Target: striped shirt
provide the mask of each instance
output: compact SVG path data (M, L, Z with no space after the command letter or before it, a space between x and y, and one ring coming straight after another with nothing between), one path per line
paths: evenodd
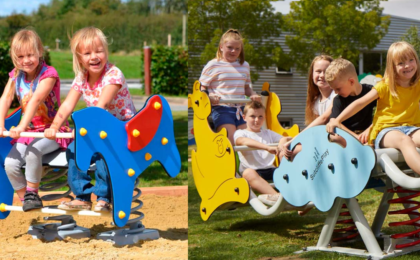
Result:
M207 63L203 70L199 80L202 86L206 87L210 93L217 94L223 99L245 99L245 85L249 85L251 83L250 76L250 71L249 64L245 61L242 65L237 61L232 63L219 60L213 59ZM231 104L231 106L235 106L235 104ZM226 104L220 104L223 105L228 105Z

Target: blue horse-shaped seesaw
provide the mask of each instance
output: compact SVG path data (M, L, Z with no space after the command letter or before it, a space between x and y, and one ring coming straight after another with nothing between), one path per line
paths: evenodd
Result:
M159 161L169 176L174 177L180 172L181 164L180 155L175 142L172 113L166 100L161 95L154 95L147 100L143 108L128 121L121 121L103 109L95 107L86 108L75 112L71 115L75 125L75 161L78 168L82 170L89 170L91 159L94 153L100 153L106 162L112 186L113 218L115 224L120 227L126 225L129 219L136 180L145 169L154 161ZM10 212L4 209L6 205L11 205L13 200L13 190L4 171L4 159L11 149L10 138L0 138L0 158L1 162L0 173L0 219L6 218ZM20 119L20 113L18 112L6 119L6 128L17 125Z

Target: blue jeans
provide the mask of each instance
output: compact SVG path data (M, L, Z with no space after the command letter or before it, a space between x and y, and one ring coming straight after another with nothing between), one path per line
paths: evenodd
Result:
M379 133L376 138L375 143L375 149L379 149L384 147L380 147L380 143L383 138L385 135L387 133L391 131L399 131L406 135L409 135L420 128L419 127L411 126L400 126L396 127L393 127L385 128L379 132Z
M72 192L76 195L76 199L82 201L91 201L91 193L97 194L97 201L102 200L110 203L111 194L110 183L110 179L105 161L100 155L101 154L95 153L92 158L91 163L96 163L96 168L95 175L96 181L95 186L91 184L91 178L87 171L80 171L76 166L75 161L74 146L74 142L72 142L67 149L66 154L67 159L68 163L68 182Z

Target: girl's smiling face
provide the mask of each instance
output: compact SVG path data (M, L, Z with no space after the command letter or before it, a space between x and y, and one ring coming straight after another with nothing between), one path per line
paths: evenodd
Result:
M88 71L90 75L100 75L105 67L108 58L103 45L99 38L95 37L91 44L80 43L78 50L79 61L83 67Z
M222 53L222 60L228 62L236 62L242 50L242 45L241 41L237 40L228 40L224 42L222 46L219 47Z
M395 62L395 66L397 75L397 80L399 85L405 85L404 83L410 81L415 74L417 70L417 65L416 61L414 57L413 57L408 58L408 59Z
M327 81L326 83L325 76L325 72L328 67L330 64L331 63L327 60L319 60L315 62L313 68L313 81L316 86L318 86L318 88L330 88L330 87Z
M16 53L17 59L17 61L19 65L19 69L26 73L26 79L28 80L32 80L35 76L37 68L38 67L40 58L36 52L29 47L25 47L27 48L24 48L20 51Z

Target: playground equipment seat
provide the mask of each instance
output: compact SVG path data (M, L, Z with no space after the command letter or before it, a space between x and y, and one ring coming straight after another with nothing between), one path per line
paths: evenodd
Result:
M420 250L419 228L420 214L416 209L420 208L420 203L412 199L420 195L420 177L408 168L401 153L395 149L380 149L374 150L370 147L361 145L356 139L341 129L337 129L337 133L347 141L345 149L338 144L330 143L324 126L318 126L307 130L293 140L291 147L298 143L302 144L302 150L292 162L284 161L274 173L274 182L277 188L281 190L284 199L293 206L301 206L310 201L320 210L328 213L318 241L316 246L304 248L301 252L320 250L318 251L334 252L365 257L369 259L381 259L401 255ZM382 198L371 227L367 221L355 197L365 189L372 180L381 180L385 185ZM346 242L353 242L358 239L363 241L367 249L357 249L346 247L341 247L341 242L334 242L333 237L343 203L345 204L360 236L349 236L352 240ZM406 232L399 234L386 235L380 231L387 215L397 214L408 214L410 220L390 223L390 226L400 226L407 225L415 227L414 231ZM403 204L404 209L388 212L391 204ZM382 240L384 246L382 250L377 240ZM392 199L395 193L399 195L399 199Z
M113 221L119 228L129 224L129 229L116 230L99 234L98 238L114 242L119 245L132 244L144 239L156 239L160 237L156 230L148 230L141 224L144 214L139 211L144 203L138 199L142 192L137 188L140 174L154 161L159 161L169 176L174 177L179 173L181 165L179 152L175 142L172 114L168 103L161 95L154 95L149 98L142 109L128 121L123 122L117 119L105 110L95 107L86 108L72 113L72 118L75 124L75 161L78 168L82 170L94 170L94 165L90 165L90 161L94 153L100 153L106 162L110 178L112 190L113 211L112 213ZM76 230L77 226L71 216L49 218L59 220L63 223L56 225L47 224L31 227L29 233L35 237L49 240L71 236L76 238L91 235L87 229ZM0 191L0 219L6 218L11 211L22 211L21 207L11 206L13 199L13 190L4 170L4 160L11 148L10 138L0 138ZM67 174L67 163L64 152L54 152L43 158L48 173L52 173L44 177L43 181L53 181ZM74 215L105 216L111 214L88 211L70 211L60 210L55 207L45 207L37 211L44 213ZM18 111L6 119L6 128L16 125L20 119L20 112ZM42 200L53 200L66 197L71 193L70 188L64 193L44 196ZM39 188L51 190L66 186L67 182L61 183L50 183ZM137 204L132 208L132 203ZM63 234L63 230L68 232Z
M197 151L192 150L192 168L194 180L197 190L202 200L200 207L200 215L204 221L208 220L212 213L217 209L229 208L232 203L239 203L244 204L248 202L258 213L265 216L269 216L277 214L281 211L293 209L297 210L286 203L281 203L283 200L281 196L275 205L269 208L259 201L256 195L249 187L247 181L236 174L236 162L234 154L234 148L228 139L226 128L216 133L210 128L207 119L211 111L211 106L210 101L206 93L200 90L200 84L197 80L193 87L193 93L188 96L189 107L193 107L194 113L193 123L194 129L194 134L197 146ZM269 83L264 83L262 96L264 104L268 104L266 107L267 119L267 125L271 128L277 129L279 133L286 136L297 134L299 131L297 124L290 129L283 129L276 118L281 109L281 104L276 94L269 91ZM242 103L247 102L246 100L228 100L221 103ZM313 205L308 205L297 209L304 209Z

